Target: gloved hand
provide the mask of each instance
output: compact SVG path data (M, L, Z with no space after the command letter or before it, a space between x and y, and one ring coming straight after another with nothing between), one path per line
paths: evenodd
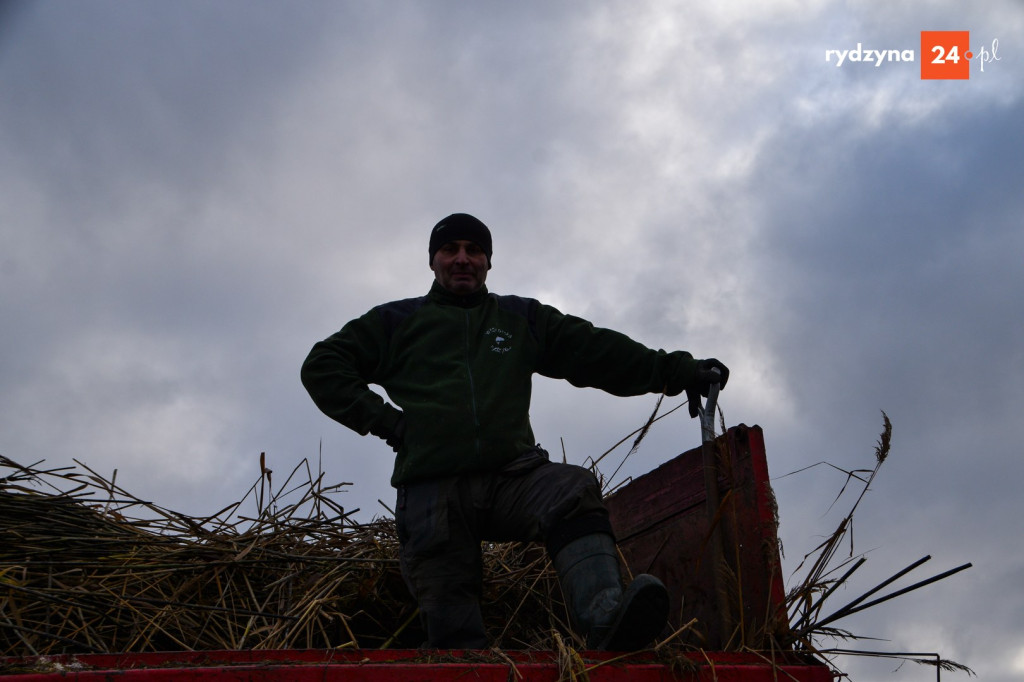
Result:
M729 369L715 358L698 360L695 375L695 385L686 390L688 401L688 408L691 417L697 417L701 397L708 395L712 384L718 383L720 390L725 388L729 375Z
M379 422L371 426L369 430L370 434L382 439L390 447L397 453L404 439L405 429L405 419L404 414L399 414L394 427L390 430L383 424Z
M392 433L384 439L386 443L390 448L397 453L404 439L405 427L405 420L404 415L400 416Z
M729 369L721 362L713 358L697 360L697 367L695 376L698 390L702 396L707 396L711 385L715 383L720 384L720 390L725 388L729 377Z

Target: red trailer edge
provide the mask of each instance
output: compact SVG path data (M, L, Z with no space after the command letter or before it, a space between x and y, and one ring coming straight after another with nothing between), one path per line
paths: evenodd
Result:
M214 680L220 682L303 682L317 680L355 682L500 682L523 680L530 682L555 682L572 679L602 682L774 682L781 679L796 682L833 682L829 666L793 654L777 655L775 662L761 654L692 653L672 661L660 659L655 653L621 654L584 652L567 668L555 652L493 651L428 652L413 650L281 650L277 651L223 651L128 654L93 654L5 659L0 665L0 674L6 682L52 682L57 679L96 682L182 682L196 680Z

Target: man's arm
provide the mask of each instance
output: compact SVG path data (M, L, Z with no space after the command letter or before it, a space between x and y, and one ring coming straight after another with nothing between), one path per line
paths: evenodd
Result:
M691 354L685 351L668 352L649 348L616 331L597 327L582 318L563 314L554 308L541 304L538 309L537 330L542 350L540 373L546 376L565 379L574 385L598 388L615 395L626 396L664 391L668 395L676 395L688 389L700 389L702 384L698 371L704 361L695 360Z
M369 383L375 383L374 378L385 362L386 345L383 328L376 312L372 311L347 324L337 333L313 346L301 368L301 381L316 405L328 416L362 435L370 433L391 442L400 430L401 412L368 388Z

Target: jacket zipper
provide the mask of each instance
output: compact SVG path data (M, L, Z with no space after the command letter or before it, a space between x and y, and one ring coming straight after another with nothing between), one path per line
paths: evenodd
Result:
M472 409L473 421L476 433L474 439L475 449L478 454L480 449L479 436L479 426L480 426L475 395L475 387L471 362L470 337L469 339L470 327L470 315L468 310L464 312L465 322L465 355L466 369L469 382L470 399Z

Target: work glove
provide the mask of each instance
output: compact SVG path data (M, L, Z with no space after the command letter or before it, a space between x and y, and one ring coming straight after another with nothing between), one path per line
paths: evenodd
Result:
M697 361L694 381L694 385L686 390L689 412L691 417L697 417L701 397L708 395L712 384L718 383L720 390L725 388L729 375L729 370L725 365L716 359L710 358Z
M389 430L379 422L369 429L371 434L384 440L388 446L392 448L397 453L404 439L405 429L405 419L404 414L400 414L393 429Z
M392 433L385 438L385 442L393 451L397 453L404 440L405 428L405 419L404 414L398 418L398 420Z

